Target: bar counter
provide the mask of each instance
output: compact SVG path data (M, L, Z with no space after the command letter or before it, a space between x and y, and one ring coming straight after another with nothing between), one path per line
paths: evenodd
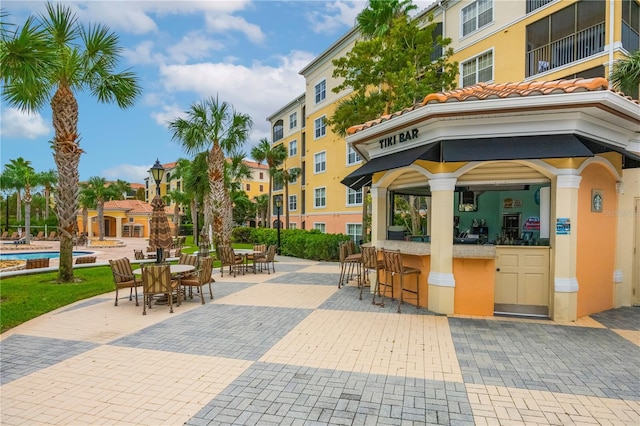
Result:
M395 240L378 240L376 246L377 249L400 250L402 254L422 256L431 255L431 244L424 242L418 242ZM468 259L496 259L496 245L457 244L453 244L453 258Z

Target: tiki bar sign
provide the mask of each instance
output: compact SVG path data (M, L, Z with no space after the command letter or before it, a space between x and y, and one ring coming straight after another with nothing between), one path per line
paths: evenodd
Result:
M380 148L382 149L394 146L399 143L406 142L417 138L419 132L417 128L414 128L409 130L400 132L381 139L379 140Z

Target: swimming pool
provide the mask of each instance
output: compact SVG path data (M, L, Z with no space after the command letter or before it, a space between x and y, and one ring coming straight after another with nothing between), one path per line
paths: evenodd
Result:
M21 260L41 258L59 258L59 251L49 251L47 252L32 252L10 253L0 253L0 260ZM73 256L80 256L94 254L90 251L73 251Z

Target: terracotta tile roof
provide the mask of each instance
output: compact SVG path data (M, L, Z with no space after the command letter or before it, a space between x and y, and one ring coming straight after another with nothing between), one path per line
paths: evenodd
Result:
M136 190L140 188L146 188L145 184L137 183L130 183L130 187L134 190Z
M347 134L351 135L360 131L396 117L415 110L428 104L433 104L451 102L458 102L478 100L533 96L563 93L572 93L590 91L599 91L610 90L608 82L605 78L579 79L524 82L512 83L480 83L475 85L444 92L430 94L426 96L422 102L394 113L382 116L377 119L369 121L363 124L352 126L347 130ZM625 97L639 105L640 102L629 97ZM621 97L626 95L617 92Z
M248 167L260 169L268 169L268 167L266 164L262 164L257 162L248 160L244 160L244 162Z
M176 167L177 166L177 162L170 162L172 163L167 163L163 164L163 167L166 169L172 169Z
M139 200L111 200L104 203L105 210L124 210L130 213L134 214L139 213L137 214L152 213L152 208L150 204Z

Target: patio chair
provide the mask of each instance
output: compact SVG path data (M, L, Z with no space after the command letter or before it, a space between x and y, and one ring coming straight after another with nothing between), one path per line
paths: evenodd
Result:
M266 268L269 275L272 268L275 274L275 255L277 249L275 245L270 245L263 254L254 256L254 268L260 267L260 271L262 271L263 264Z
M180 281L180 285L187 287L189 287L189 292L190 298L193 298L193 293L192 291L193 287L198 288L202 304L204 304L204 292L203 287L205 284L209 284L210 297L213 301L213 295L211 285L211 283L216 281L212 278L213 258L209 257L204 257L200 263L200 269L194 274L187 277L183 277ZM186 298L186 291L185 296Z
M40 231L32 238L35 240L43 240L44 238L44 231Z
M173 293L177 290L178 284L178 280L173 280L171 276L170 265L166 264L159 265L155 264L142 264L142 271L143 295L143 315L146 315L146 308L152 309L152 302L153 296L160 294L166 294L168 298L168 302L170 309L170 313L173 313ZM180 291L177 292L178 302L180 306Z
M3 231L1 236L0 237L1 240L5 240L8 239L9 233L8 235L8 231Z
M420 269L405 266L402 262L402 258L399 250L383 250L384 268L388 283L384 286L391 286L393 298L393 279L396 275L400 277L400 297L398 305L397 312L401 314L401 306L404 302L404 293L407 292L416 295L416 310L419 306ZM406 287L405 288L404 277L408 275L416 275L416 282L415 289Z
M223 278L224 269L227 265L229 268L229 274L233 273L234 278L240 270L244 275L244 269L245 259L243 256L236 254L231 246L219 246L218 249L221 262L221 275Z
M137 260L143 260L145 259L144 252L143 254L142 250L134 249L134 259Z
M129 299L131 302L133 293L135 291L136 306L139 306L138 300L137 289L142 283L133 273L129 259L125 257L125 258L113 260L109 260L113 276L116 289L115 303L114 306L118 306L118 293L121 288L130 288L130 294Z
M25 269L33 269L44 268L49 267L49 258L37 258L35 259L26 259Z
M187 254L181 254L178 261L178 264L187 265L191 265L195 267L195 269L198 269L199 265L199 258L197 255ZM183 278L191 277L196 275L196 271L192 271L194 272L188 272L182 275Z
M16 231L14 231L10 236L6 238L7 240L14 241L19 239L20 238L18 232Z
M57 235L56 231L51 231L48 237L45 238L45 240L50 241L57 240Z

